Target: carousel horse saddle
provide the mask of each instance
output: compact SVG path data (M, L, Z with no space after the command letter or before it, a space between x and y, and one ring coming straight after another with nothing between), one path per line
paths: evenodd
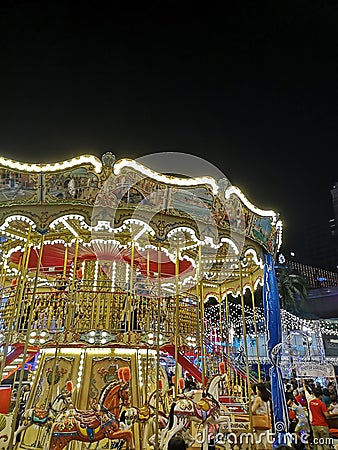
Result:
M33 422L44 423L47 421L48 417L48 410L43 409L39 409L35 408L33 412L33 416L32 418Z
M201 399L201 400L197 402L197 408L206 412L210 410L211 408L211 406L208 400L204 398Z
M85 417L91 416L95 414L98 414L98 410L96 409L82 410L75 408L74 407L75 413L76 414L81 415Z
M151 411L150 412L150 408L148 404L145 404L145 405L139 408L138 409L138 418L139 422L143 422L149 420Z
M90 428L94 429L101 425L102 422L99 414L93 411L92 410L90 415L88 410L84 412L88 413L84 415L82 411L80 411L75 413L75 419L79 422L81 427L84 428Z

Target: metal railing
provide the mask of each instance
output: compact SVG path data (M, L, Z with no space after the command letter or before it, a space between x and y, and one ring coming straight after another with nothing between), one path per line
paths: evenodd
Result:
M38 288L34 296L28 289L19 300L14 289L3 290L0 308L0 333L12 332L23 333L27 330L48 330L52 332L69 331L83 333L92 330L106 330L110 332L119 333L130 331L141 333L156 333L159 324L161 333L175 335L176 305L176 298L167 296L160 297L160 310L158 310L158 297L152 294L141 295L136 292L147 292L135 286L132 293L124 290L113 290L110 283L104 280L93 285L83 280L81 284L79 282L73 291ZM191 296L180 294L179 305L179 331L181 338L186 335L197 336L198 332L198 301Z

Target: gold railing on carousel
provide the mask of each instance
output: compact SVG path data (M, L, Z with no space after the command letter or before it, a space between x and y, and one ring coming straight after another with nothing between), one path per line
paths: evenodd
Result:
M104 280L88 287L89 283L84 283L72 292L38 289L34 296L28 289L21 299L17 298L14 289L3 290L0 311L0 329L4 331L12 331L23 332L28 329L35 330L47 329L51 331L61 331L67 329L77 332L84 332L95 329L104 329L113 332L124 332L130 330L143 333L157 331L158 315L160 313L160 331L169 334L174 334L175 330L176 301L175 297L160 297L161 308L158 312L158 297L153 295L130 293L123 290L113 291L110 284ZM194 335L198 334L198 316L197 309L198 305L196 300L182 294L179 303L179 313L180 335ZM131 324L129 329L128 323L130 319ZM33 314L29 313L33 307Z

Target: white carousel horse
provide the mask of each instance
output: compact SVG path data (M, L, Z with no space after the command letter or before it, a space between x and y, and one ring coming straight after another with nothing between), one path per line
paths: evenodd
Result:
M20 419L19 425L17 429L14 434L14 443L16 443L18 437L21 433L32 425L45 426L49 428L56 417L60 413L66 411L68 407L68 403L66 394L62 393L57 396L49 406L45 409L40 409L35 407L25 410Z
M170 409L170 400L169 391L162 393L161 389L157 390L154 390L149 396L146 402L140 407L131 406L131 413L134 417L133 420L144 425L143 433L143 441L142 448L147 448L147 443L149 434L155 432L156 403L156 396L159 395L159 407L157 416L159 425L159 429L165 428L168 422L168 418ZM151 446L154 444L150 442Z
M215 374L209 381L204 392L199 400L195 398L196 394L193 393L189 395L184 394L180 397L172 405L167 426L161 432L159 446L160 450L167 450L168 444L171 438L177 433L181 433L190 446L195 440L190 434L188 430L191 422L195 422L201 427L207 429L210 424L218 425L227 423L227 428L230 429L230 417L224 409L220 407L218 388L219 383L226 380L226 374Z

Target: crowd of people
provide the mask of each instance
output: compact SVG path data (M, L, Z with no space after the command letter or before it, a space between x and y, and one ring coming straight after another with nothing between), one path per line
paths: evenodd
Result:
M335 428L330 422L338 416L337 389L333 381L325 382L316 382L312 380L302 380L300 387L295 380L290 380L284 382L285 388L285 394L288 407L290 423L290 427L289 431L296 434L299 438L297 443L294 443L295 446L302 446L308 449L313 446L315 450L332 448L332 434L330 437L330 429Z
M334 382L322 380L321 382L310 380L306 381L304 380L298 381L293 379L284 381L285 395L287 404L290 424L288 432L293 439L292 445L298 450L326 450L334 447L335 431L338 439L338 412L337 389ZM269 441L269 435L272 431L273 427L272 423L261 424L263 415L272 417L271 412L271 391L269 385L263 383L259 383L253 387L254 394L252 405L253 424L257 443L256 447L260 450L266 450L272 447ZM256 420L259 416L260 420Z

